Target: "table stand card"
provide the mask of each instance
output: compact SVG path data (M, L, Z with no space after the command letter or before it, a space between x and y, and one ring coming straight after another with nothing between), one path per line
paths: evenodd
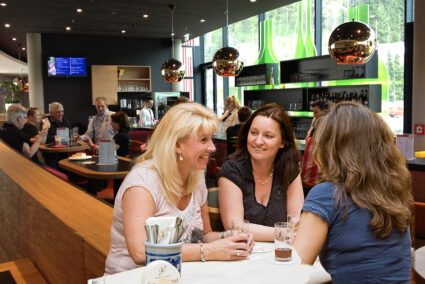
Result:
M57 128L56 132L56 136L62 137L61 145L67 145L69 144L69 140L70 136L69 133L69 129L67 128Z
M115 143L111 142L108 140L100 140L99 143L99 165L111 165L116 163L117 161L116 156Z
M410 160L413 159L414 145L414 138L412 134L406 134L400 135L402 134L397 134L396 139L396 143L403 155L405 156L406 160Z

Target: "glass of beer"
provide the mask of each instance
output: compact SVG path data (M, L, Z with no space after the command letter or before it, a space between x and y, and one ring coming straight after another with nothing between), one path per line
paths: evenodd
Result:
M290 240L291 240L291 225L286 222L278 222L274 224L274 232L275 254L275 260L278 261L290 261L292 258L292 248Z

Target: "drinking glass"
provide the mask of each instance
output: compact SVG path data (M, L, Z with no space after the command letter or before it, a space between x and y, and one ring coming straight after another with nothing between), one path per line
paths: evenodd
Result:
M248 234L249 232L249 221L247 220L236 220L236 219L231 221L231 232L232 236L235 236L241 233L245 233Z
M274 224L274 232L275 254L275 260L278 261L290 261L292 258L292 247L290 241L290 233L291 229L289 224L286 222L278 222Z
M300 214L296 213L294 214L288 214L287 216L287 220L288 226L290 229L290 242L292 243L294 241L296 233L298 229L298 225L300 220Z
M55 136L55 145L61 145L62 141L62 137L60 136Z

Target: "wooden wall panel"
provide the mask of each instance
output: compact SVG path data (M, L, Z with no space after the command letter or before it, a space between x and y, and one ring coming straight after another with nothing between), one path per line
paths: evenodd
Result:
M0 239L4 252L10 259L29 258L49 283L86 283L89 278L97 277L103 274L105 261L109 248L110 229L112 222L112 207L100 201L68 183L58 178L22 156L0 142L0 191L3 195L0 199Z

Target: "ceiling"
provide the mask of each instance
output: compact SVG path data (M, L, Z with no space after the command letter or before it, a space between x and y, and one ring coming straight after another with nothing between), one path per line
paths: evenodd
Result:
M16 58L26 61L26 51L21 48L26 46L26 33L46 33L80 35L92 35L146 38L169 38L171 31L171 15L170 4L175 4L174 15L174 30L176 37L183 39L185 34L189 33L191 38L210 32L226 25L225 9L226 5L226 0L89 0L0 0L8 6L0 6L0 50ZM296 0L258 0L253 3L248 0L229 0L229 24L245 19L250 17L298 1ZM145 13L150 16L145 19L141 16ZM76 8L81 8L83 12L77 13ZM5 23L10 23L10 28L5 28ZM72 27L70 31L65 30L66 26ZM204 24L199 21L205 19ZM126 33L122 34L123 29ZM15 37L16 41L11 40Z

